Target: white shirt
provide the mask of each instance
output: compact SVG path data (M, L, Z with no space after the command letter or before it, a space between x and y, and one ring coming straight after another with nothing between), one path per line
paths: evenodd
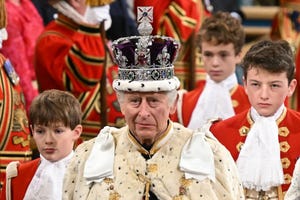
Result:
M47 160L40 154L41 162L35 174L28 187L25 195L24 200L55 200L62 199L62 192L63 180L66 168L74 153L73 154L73 150L68 156L56 162L51 162Z
M189 123L187 128L195 129L199 128L210 120L218 118L225 119L229 118L235 114L233 107L231 98L230 91L234 86L238 84L238 82L235 74L232 74L226 79L219 83L214 82L208 75L207 77L205 86L203 91L200 96L194 109Z

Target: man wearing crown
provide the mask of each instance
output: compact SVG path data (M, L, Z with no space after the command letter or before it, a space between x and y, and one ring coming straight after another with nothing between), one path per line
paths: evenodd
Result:
M24 94L19 83L19 77L15 71L9 60L0 54L0 119L0 166L1 170L0 177L0 194L3 182L5 179L5 169L8 163L12 161L26 161L31 160L30 141L30 137L28 125L28 121L25 108ZM6 30L6 15L4 3L4 0L0 0L0 49L2 46L2 41L7 39L8 36Z
M89 139L97 135L101 126L108 124L114 126L124 126L124 119L119 109L115 93L111 86L113 76L117 75L117 67L108 60L106 45L105 32L111 25L111 19L109 13L110 0L50 0L51 5L58 10L58 17L46 26L45 31L42 33L37 42L35 56L35 68L38 82L39 90L56 89L69 91L77 97L81 104L83 113L83 128L82 139Z
M94 199L110 199L119 200L126 199L139 200L143 199L148 200L187 199L194 200L205 199L216 200L225 199L229 200L236 199L244 199L243 192L237 174L237 168L228 151L211 135L206 135L201 131L193 131L171 121L168 116L175 111L178 96L177 91L180 85L178 78L174 75L174 64L180 45L172 38L164 36L151 36L152 27L147 19L149 7L141 8L139 31L142 36L134 36L118 39L113 42L112 47L115 60L119 68L118 78L114 80L113 87L117 94L118 99L127 124L125 127L119 129L107 126L101 130L97 137L78 146L74 156L67 169L64 180L63 195L63 200Z

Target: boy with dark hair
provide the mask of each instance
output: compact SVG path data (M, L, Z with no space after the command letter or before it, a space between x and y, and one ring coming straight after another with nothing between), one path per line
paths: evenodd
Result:
M295 89L297 82L294 78L295 65L293 53L289 45L285 40L274 42L265 40L259 42L251 47L244 57L242 65L244 70L244 87L251 104L251 108L233 117L226 120L214 123L209 129L215 136L230 152L236 162L245 191L246 199L283 199L285 193L290 186L292 175L296 161L300 154L300 128L297 123L300 123L300 113L285 107L284 103L286 98L291 96Z

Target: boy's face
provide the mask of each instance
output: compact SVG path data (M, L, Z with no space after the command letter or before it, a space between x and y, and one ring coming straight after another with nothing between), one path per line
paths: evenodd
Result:
M251 68L247 74L247 80L244 80L244 86L250 102L251 104L261 116L265 116L266 117L274 115L278 109L284 102L286 98L292 95L295 89L297 83L294 78L291 82L289 86L286 72L278 73L271 73L263 69L257 68Z
M72 149L73 149L74 143L79 137L82 131L82 125L77 125L73 131L69 127L65 127L63 124L59 123L57 124L52 124L49 126L39 125L35 125L32 131L35 142L39 151L44 158L52 162L58 161L62 159L71 153Z
M238 64L241 60L241 54L235 55L234 47L232 43L228 44L222 44L216 45L211 42L207 42L203 41L201 45L202 49L201 53L202 59L204 66L204 68L212 80L216 82L220 82L224 80L232 74L235 73L235 68L237 63Z

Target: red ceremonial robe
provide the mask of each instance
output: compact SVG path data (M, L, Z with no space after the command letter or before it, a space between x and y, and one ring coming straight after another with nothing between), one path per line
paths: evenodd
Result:
M25 108L24 94L19 83L13 81L19 76L17 74L12 73L14 69L12 65L10 65L8 61L4 56L0 54L0 117L1 121L0 126L0 165L1 169L0 178L0 187L5 179L5 169L8 163L12 161L26 161L31 160L30 140L30 136L27 116Z

